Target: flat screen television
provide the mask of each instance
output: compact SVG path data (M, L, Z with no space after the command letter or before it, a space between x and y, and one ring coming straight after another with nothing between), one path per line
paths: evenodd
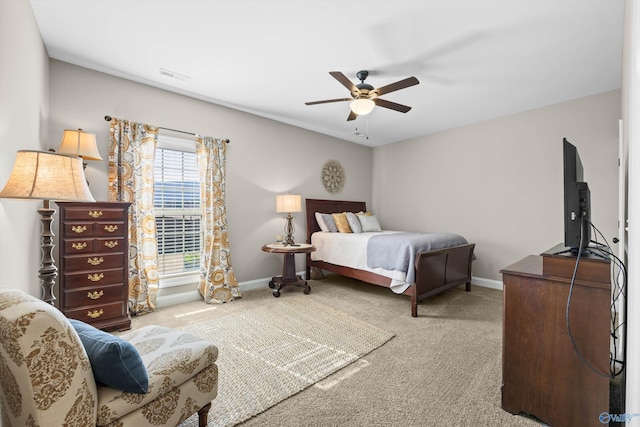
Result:
M591 241L590 226L590 192L588 186L583 177L583 167L576 147L569 142L566 138L563 138L563 150L564 200L564 244L573 253L578 253L579 249L585 251Z

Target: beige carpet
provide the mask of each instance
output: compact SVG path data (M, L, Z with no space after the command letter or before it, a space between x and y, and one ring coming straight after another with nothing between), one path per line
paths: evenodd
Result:
M534 420L502 411L500 403L502 328L502 291L473 286L468 294L460 287L419 303L418 318L410 317L409 297L394 294L387 289L338 276L330 276L325 279L311 281L312 292L304 296L300 287L285 287L280 298L274 298L268 288L243 293L242 299L224 305L208 305L198 302L160 309L154 313L133 319L132 326L136 328L148 324L160 324L175 327L221 318L229 314L295 299L330 306L364 322L395 334L390 341L342 369L242 423L242 427L271 426L285 427L318 426L542 426ZM269 325L281 324L281 319L272 318ZM247 377L247 388L254 387L255 382ZM220 405L217 398L212 406Z
M209 413L209 426L233 426L261 412L346 366L393 338L393 334L354 318L340 311L305 297L292 295L288 298L270 302L262 306L182 327L187 332L215 343L219 349L219 381L218 396ZM192 416L183 426L197 425L197 419Z

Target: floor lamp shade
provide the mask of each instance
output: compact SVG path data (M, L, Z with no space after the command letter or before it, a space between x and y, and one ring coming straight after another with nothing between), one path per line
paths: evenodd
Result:
M49 152L33 151L18 151L12 172L6 184L0 193L0 198L31 199L44 199L44 208L37 209L42 223L41 240L41 249L42 255L39 274L43 291L42 299L52 305L55 298L53 291L58 271L53 258L54 236L51 227L55 210L49 207L49 201L95 201L86 182L81 158L73 156Z
M0 193L0 198L33 199L64 201L95 201L86 182L83 169L82 161L79 157L49 152L23 150L18 151L12 172L5 186Z
M97 148L96 138L94 134L83 132L81 128L77 130L64 130L62 140L57 152L63 154L68 154L81 157L85 160L103 160Z

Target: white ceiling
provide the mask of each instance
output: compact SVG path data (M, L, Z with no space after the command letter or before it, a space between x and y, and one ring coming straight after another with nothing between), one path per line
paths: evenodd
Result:
M44 41L51 58L144 83L365 145L377 146L614 89L621 88L622 42L624 0L222 0L30 0ZM414 75L421 84L380 97L413 108L405 114L376 106L372 113L347 123L349 102L305 106L304 102L349 97L348 90L328 73L339 70L357 84L356 71L363 69L371 71L366 82L377 88ZM185 81L161 75L160 68L190 77ZM369 138L353 134L357 131Z

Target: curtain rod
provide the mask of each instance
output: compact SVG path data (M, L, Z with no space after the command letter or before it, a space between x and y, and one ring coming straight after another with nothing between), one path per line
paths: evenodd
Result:
M158 128L169 131L171 131L186 134L195 136L197 134L190 132L184 131L168 128L158 126ZM112 117L107 115L105 116L104 117L105 121L110 122L112 119ZM230 141L229 139L225 139L224 142L228 144Z

